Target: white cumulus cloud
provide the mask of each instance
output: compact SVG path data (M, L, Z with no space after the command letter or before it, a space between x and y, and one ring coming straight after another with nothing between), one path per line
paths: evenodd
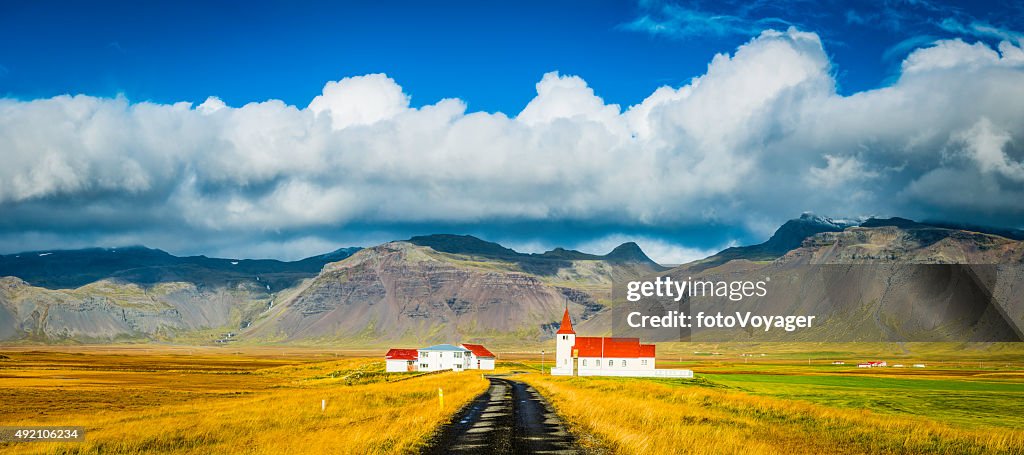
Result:
M32 100L0 99L0 207L5 217L4 244L15 244L19 235L58 233L72 225L144 240L144 232L172 226L204 234L202 241L215 243L247 232L310 238L315 230L408 223L591 222L662 228L716 222L757 231L805 211L855 215L869 213L987 222L1019 226L1024 224L1024 146L1024 51L1007 40L994 49L980 42L940 41L909 53L894 84L846 96L836 93L831 62L817 34L793 29L765 31L734 51L714 56L705 74L680 87L662 87L629 109L606 103L581 75L543 74L536 95L518 115L467 111L465 102L454 98L415 108L399 83L380 73L332 81L304 108L273 100L230 107L214 96L196 107L188 103L162 104L78 95ZM686 259L693 252L665 250L660 260Z

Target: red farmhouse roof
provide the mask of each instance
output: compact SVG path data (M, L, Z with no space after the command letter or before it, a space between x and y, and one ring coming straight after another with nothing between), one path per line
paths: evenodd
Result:
M418 357L418 353L417 349L395 349L393 348L388 351L385 356L385 359L390 360L416 360Z
M478 344L462 344L463 347L469 350L477 357L495 357L494 354L483 346Z
M651 358L655 357L655 345L641 345L638 338L589 337L576 337L574 349L579 357L629 358Z
M575 334L572 326L571 319L569 315L567 308L563 315L560 328L555 334Z

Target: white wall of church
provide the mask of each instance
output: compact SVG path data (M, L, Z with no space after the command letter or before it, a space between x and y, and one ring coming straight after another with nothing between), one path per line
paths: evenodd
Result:
M586 357L579 357L577 365L580 371L587 370L654 370L655 358L608 358Z

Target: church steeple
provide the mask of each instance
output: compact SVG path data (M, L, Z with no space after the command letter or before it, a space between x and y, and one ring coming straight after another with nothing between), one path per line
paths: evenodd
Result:
M561 325L559 329L555 334L571 334L575 335L572 325L570 316L566 307L562 318Z

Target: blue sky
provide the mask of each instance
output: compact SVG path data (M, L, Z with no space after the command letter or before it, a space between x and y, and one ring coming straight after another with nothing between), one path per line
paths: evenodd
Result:
M451 2L441 6L419 2L72 2L20 1L0 3L0 154L10 164L0 174L0 251L140 243L180 253L295 258L340 246L361 245L432 232L472 233L531 252L563 245L599 251L634 238L664 262L681 262L733 244L760 243L781 223L805 210L836 216L895 215L1020 227L1024 224L1022 145L1019 50L1024 6L1015 2L913 2ZM934 190L963 185L958 197L937 198ZM836 118L832 125L817 125L819 118Z
M534 95L533 84L549 70L583 76L608 103L635 105L660 85L678 86L703 73L714 54L729 51L767 28L794 25L820 34L833 61L841 93L851 93L888 84L912 44L965 35L941 24L948 19L968 27L972 21L1005 28L1021 23L1024 11L1017 2L736 2L640 2L448 2L443 6L418 2L57 2L17 1L0 5L0 41L7 43L1 56L0 93L23 100L77 92L101 97L123 94L133 101L200 102L213 94L233 106L272 98L303 106L319 93L324 81L371 73L387 73L411 94L414 107L454 96L466 101L470 110L519 112ZM994 36L975 37L997 42Z

